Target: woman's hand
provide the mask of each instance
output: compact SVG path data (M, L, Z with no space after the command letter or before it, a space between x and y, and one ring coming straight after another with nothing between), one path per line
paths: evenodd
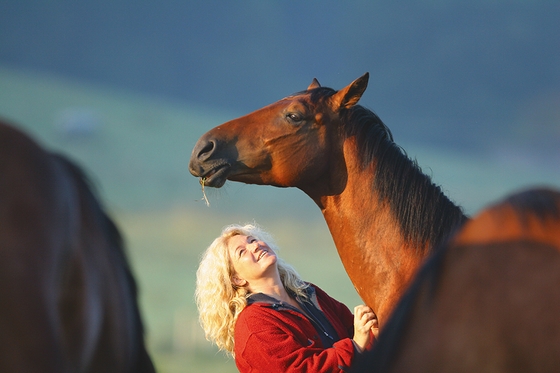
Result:
M359 305L354 308L354 335L353 339L360 353L363 351L373 342L372 332L376 339L379 331L377 317L370 307L363 305Z

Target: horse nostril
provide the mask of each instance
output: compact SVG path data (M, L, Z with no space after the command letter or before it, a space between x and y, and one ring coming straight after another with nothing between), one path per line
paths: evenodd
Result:
M206 159L211 156L215 149L216 149L216 145L214 140L209 140L200 144L200 150L195 154L197 154L197 158L201 160Z
M199 177L203 174L206 167L205 163L209 161L217 149L217 141L213 140L200 139L193 149L189 163L189 170L194 176Z

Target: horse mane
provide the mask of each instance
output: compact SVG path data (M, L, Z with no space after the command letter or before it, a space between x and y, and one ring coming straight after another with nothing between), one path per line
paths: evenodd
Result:
M434 184L429 176L423 173L416 160L411 160L403 149L395 143L391 131L374 112L360 105L355 105L348 109L342 109L340 113L343 135L348 138L354 136L357 142L357 151L362 157L362 168L375 162L374 188L378 193L380 202L387 202L399 222L402 233L405 239L423 250L430 251L439 246L464 223L467 219L461 208L453 203L442 191L440 187ZM294 94L308 94L311 102L318 102L329 99L337 91L328 87L320 87Z
M446 240L467 218L460 207L451 202L438 185L434 184L429 176L423 173L416 161L411 160L403 149L394 142L392 134L389 129L375 113L358 104L347 110L342 110L341 116L346 137L355 136L357 143L358 153L362 155L362 167L375 163L375 175L373 188L377 191L380 201L388 203L399 223L405 239L415 244L425 250L431 250Z

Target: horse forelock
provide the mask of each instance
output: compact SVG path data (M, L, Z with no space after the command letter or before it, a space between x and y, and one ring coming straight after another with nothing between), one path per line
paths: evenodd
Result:
M319 87L308 90L304 90L293 93L283 98L282 100L298 98L299 97L306 97L312 102L317 103L324 99L329 97L336 93L334 89L327 87Z
M372 186L381 202L387 202L397 219L405 239L413 243L420 248L429 250L433 247L437 246L453 233L466 219L461 209L450 201L442 191L440 187L434 184L429 176L423 173L416 161L410 159L404 150L394 142L391 131L376 114L360 105L357 105L348 110L341 112L342 127L346 137L354 136L357 144L357 151L361 158L363 168L375 161L375 170L374 181Z

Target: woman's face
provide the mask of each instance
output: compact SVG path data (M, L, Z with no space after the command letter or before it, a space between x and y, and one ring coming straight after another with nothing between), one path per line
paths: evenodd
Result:
M237 235L230 238L228 242L228 249L229 257L235 273L233 280L235 285L240 286L249 286L258 284L260 281L275 275L277 271L276 263L277 257L273 250L263 241L259 241L251 236Z

